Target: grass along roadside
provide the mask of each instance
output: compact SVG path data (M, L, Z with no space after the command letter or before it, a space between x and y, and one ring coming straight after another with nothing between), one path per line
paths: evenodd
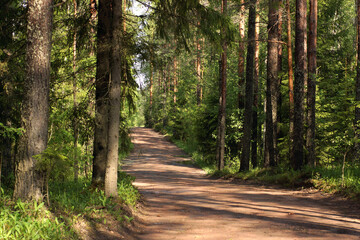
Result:
M344 173L342 170L342 165L323 166L319 166L315 168L306 167L300 171L296 171L279 166L274 168L255 168L250 170L250 171L238 173L238 162L233 160L232 163L227 165L224 170L220 171L217 170L215 165L209 161L207 161L203 154L197 151L196 147L193 143L189 144L178 140L172 140L178 147L182 149L191 156L192 160L184 162L184 164L189 164L204 169L208 175L221 178L245 180L246 181L250 180L259 183L277 184L285 187L296 188L307 188L312 187L331 194L341 194L341 195L349 198L360 199L360 166L352 163L347 163L344 168Z

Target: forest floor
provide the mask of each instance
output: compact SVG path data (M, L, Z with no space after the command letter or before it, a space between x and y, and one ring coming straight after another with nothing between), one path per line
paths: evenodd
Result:
M183 161L190 160L188 156L173 144L167 141L165 137L148 128L135 128L131 131L135 150L124 162L123 170L136 177L135 183L143 197L142 207L138 210L135 230L132 235L132 239L157 240L188 240L195 239L218 240L253 239L360 239L360 209L357 203L339 197L328 195L312 189L298 190L286 189L274 186L265 186L244 182L234 182L230 180L209 178L201 169L182 164Z

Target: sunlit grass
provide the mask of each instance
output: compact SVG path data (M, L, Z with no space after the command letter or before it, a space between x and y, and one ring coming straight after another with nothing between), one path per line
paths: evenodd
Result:
M3 190L1 188L0 201L0 239L12 239L16 240L21 239L29 240L44 239L76 239L78 238L73 231L56 217L54 215L48 208L44 206L44 203L31 202L27 203L19 201L12 201L9 195L5 195Z
M175 144L186 152L192 157L191 164L201 168L209 175L217 177L240 179L245 181L250 180L263 183L276 184L287 187L296 188L313 187L329 193L336 193L341 194L347 197L360 198L360 167L353 164L347 164L344 169L344 176L342 173L342 165L331 165L329 164L314 168L305 166L301 171L295 171L288 168L279 167L269 168L253 168L245 172L238 172L239 166L238 167L239 162L237 158L226 162L231 162L231 165L226 165L224 169L220 171L216 169L215 163L207 160L204 155L196 150L196 145L178 140L174 140Z
M77 181L51 182L49 187L50 201L50 206L45 206L44 203L13 201L11 198L11 192L7 193L1 189L0 196L0 239L27 239L31 240L36 239L78 239L76 232L73 228L74 223L79 219L100 219L105 214L111 215L119 221L130 221L133 216L127 216L128 213L123 211L121 205L135 206L140 196L137 190L132 184L135 179L123 172L119 172L118 188L119 198L120 202L106 197L103 191L91 187L90 179L81 178Z

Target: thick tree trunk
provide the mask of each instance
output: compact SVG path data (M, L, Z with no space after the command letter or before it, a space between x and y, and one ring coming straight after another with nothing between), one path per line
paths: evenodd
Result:
M288 59L287 57L288 63L288 75L289 81L288 79L289 91L289 136L293 136L294 122L294 101L293 90L294 92L293 85L293 66L292 47L291 26L291 19L290 4L290 0L287 0L286 4L287 18L287 47ZM292 145L293 147L292 137L290 137L289 144L289 156L292 156Z
M121 43L124 42L121 40L122 36L122 0L114 0L112 6L113 13L112 22L112 34L111 65L111 71L109 95L109 113L108 136L108 145L107 162L105 180L105 195L114 197L118 195L117 190L117 184L119 145L120 110L121 86L121 70L122 62L121 64L122 47Z
M307 0L296 0L296 25L295 48L295 71L294 94L294 128L292 138L293 147L291 159L292 166L296 170L300 169L303 165L303 161L304 153L303 149L304 141L304 136L303 138L304 130L303 122L304 116L304 108L303 104L304 100L304 86L306 78L306 63L307 59L306 42L306 38L307 24L306 20L307 6Z
M240 167L240 171L244 171L249 170L250 152L251 141L252 119L252 114L254 95L253 91L254 85L254 68L255 48L256 42L255 44L256 12L256 0L251 0L249 8L248 34L248 40L246 72L245 95L244 125L243 129L244 133L242 141L242 151Z
M310 24L309 27L309 42L308 65L308 80L307 103L307 125L306 148L308 152L307 157L307 162L310 166L314 166L315 162L315 109L316 85L316 72L317 64L316 60L317 44L317 0L310 0L310 13L309 20Z
M278 61L279 49L278 44L279 38L278 30L279 12L279 8L280 0L269 0L269 12L268 35L268 49L267 72L267 78L266 101L266 121L265 144L265 150L266 152L264 162L264 166L268 167L271 166L275 166L276 162L276 157L277 125L278 91L279 93L278 76Z
M93 164L92 184L96 186L103 186L105 179L106 163L108 148L107 150L108 142L108 118L109 111L108 106L109 94L108 96L109 87L110 65L110 56L111 44L110 40L111 32L111 18L112 20L111 0L99 0L98 26L97 49L97 62L96 82L95 84L96 88L95 119L94 153Z
M255 52L254 67L255 65L254 72L254 89L253 116L252 132L251 159L251 163L253 168L256 168L258 164L257 165L258 133L258 109L259 95L258 97L259 91L259 36L260 26L259 21L260 23L260 16L258 12L256 15L255 40L256 42L255 45ZM259 1L257 0L257 4L256 2L257 8L259 4Z
M227 44L224 38L226 33L223 27L222 32L223 38L222 43L222 47L220 71L220 90L219 107L218 124L217 147L216 158L217 156L218 169L221 170L224 168L225 141L226 121L226 93L227 71ZM227 0L222 0L222 5L221 10L223 15L226 16L227 8Z
M49 104L50 57L51 45L52 6L52 0L29 0L28 5L27 47L26 57L27 69L25 88L25 96L22 111L22 128L26 130L21 137L17 154L17 165L15 174L15 180L14 199L20 198L23 200L34 200L41 201L43 198L42 188L44 183L44 175L36 169L37 160L33 156L40 154L46 149L48 132Z

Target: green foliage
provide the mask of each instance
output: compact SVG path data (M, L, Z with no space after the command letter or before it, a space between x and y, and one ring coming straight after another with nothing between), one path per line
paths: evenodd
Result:
M353 2L349 1L329 0L329 1L319 1L319 24L318 33L319 37L318 42L318 62L319 72L318 81L317 104L316 108L317 112L317 141L319 162L325 167L333 162L337 163L341 162L347 149L353 145L354 133L353 127L354 117L354 113L355 85L354 81L355 75L355 54L354 47L356 30L352 23L355 18L355 7Z
M57 181L51 181L49 186L50 192L51 207L45 207L44 203L30 202L26 203L21 201L13 202L9 194L0 187L0 239L26 239L30 240L37 239L77 239L78 237L75 233L72 225L76 219L80 216L91 219L96 215L101 215L108 212L119 220L131 221L132 217L125 214L129 214L121 210L117 203L106 197L103 191L91 188L90 181L86 179L79 179L79 181L68 180L60 183ZM131 183L136 179L123 172L119 172L118 185L119 196L122 203L134 207L140 196L137 190ZM45 155L50 156L49 151Z
M7 126L0 122L0 136L4 137L5 138L15 139L16 137L21 135L24 131L24 129L20 128L7 127Z
M79 182L70 181L66 181L62 183L52 182L50 184L50 197L54 211L61 210L67 213L78 214L80 213L85 214L93 212L98 210L98 207L105 207L111 202L110 199L105 196L104 191L97 189L91 189L91 182L87 179L79 179ZM132 184L134 178L128 175L123 172L119 172L118 184L119 196L127 205L135 206L135 205L139 197L137 190Z
M45 207L43 203L32 202L26 203L19 200L16 202L11 201L9 196L5 195L3 191L1 191L0 198L0 239L26 239L30 240L37 239L77 239L76 235L62 222L56 217Z
M62 155L58 148L54 146L49 146L51 147L47 147L43 153L42 153L33 157L37 159L37 163L36 167L38 171L45 172L47 177L51 177L52 179L57 181L64 180L70 177L69 174L71 168L71 164L72 164L66 156Z
M126 204L130 206L135 207L140 197L140 195L137 189L132 185L133 181L135 181L135 177L129 175L124 172L120 171L118 173L118 192L119 196L123 201Z
M353 197L360 198L360 167L354 163L350 163L346 164L344 178L342 178L342 166L338 165L330 165L326 167L319 167L312 170L313 176L313 182L314 186L327 192L334 193L339 193L344 195L348 197Z

